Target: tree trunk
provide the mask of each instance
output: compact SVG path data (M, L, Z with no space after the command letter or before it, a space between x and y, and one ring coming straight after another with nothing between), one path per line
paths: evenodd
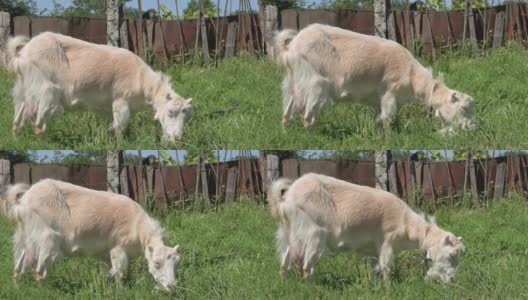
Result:
M384 38L389 38L388 33L393 30L388 26L393 27L393 24L388 22L391 11L391 4L390 0L374 0L374 17L375 31L375 35Z
M389 192L389 167L391 163L392 159L392 154L390 150L379 150L375 152L375 170L376 184L376 188L384 190Z
M0 66L6 66L7 64L7 54L3 52L2 48L3 49L4 49L8 39L10 35L10 14L7 12L1 12L0 10Z
M119 0L107 0L107 44L115 47L119 47Z
M108 150L106 155L107 165L107 190L116 193L120 193L120 182L121 166L123 161L123 157L122 150Z

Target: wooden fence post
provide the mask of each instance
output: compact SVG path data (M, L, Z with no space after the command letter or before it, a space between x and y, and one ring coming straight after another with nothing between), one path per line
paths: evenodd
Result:
M476 206L478 206L478 194L476 178L474 159L470 150L468 153L469 169L470 181L473 203Z
M227 58L233 57L235 53L236 44L237 36L236 37L237 29L237 21L233 21L228 24L228 25L226 41L226 45L224 57Z
M266 160L267 169L266 184L268 187L267 189L269 190L269 186L276 180L278 179L280 174L279 165L279 157L276 155L269 154L271 155L267 155Z
M506 162L499 162L496 168L496 173L494 189L494 200L498 200L502 198L504 195L505 180L506 174Z
M210 63L211 57L210 59L209 52L208 39L205 18L204 1L202 0L198 0L199 10L199 20L202 44L202 47L204 59L206 63Z
M5 46L10 35L10 14L7 12L1 12L0 10L0 66L6 66L7 64L7 55L4 51Z
M467 0L466 6L467 4L468 6L468 19L469 25L470 41L472 49L474 53L478 50L477 47L478 46L476 37L475 26L475 22L474 18L472 2L471 0Z
M262 181L262 192L266 192L268 188L266 180L266 173L267 175L266 166L266 158L264 152L265 151L259 150L259 160L260 174Z
M125 4L124 2L119 5L119 37L120 47L129 50L128 37L128 32L127 21L125 17Z
M504 31L505 19L505 14L504 12L500 12L496 15L495 22L492 48L498 48L502 46L503 40Z
M199 160L200 166L200 171L202 190L202 196L205 201L205 203L206 207L210 207L210 201L208 188L208 184L206 168L204 161L205 161L205 157L204 150L199 150L199 154L200 158Z
M225 199L226 203L232 202L236 200L238 184L238 167L231 167L233 168L229 168L228 173L226 191L226 197Z
M130 195L128 183L128 168L125 166L123 166L120 173L120 191L122 195L126 195L124 196L130 197Z
M396 172L396 164L392 159L391 161L390 159L389 164L390 162L388 175L389 177L389 191L393 194L397 196L398 196L398 178Z
M275 60L276 55L275 54L275 49L273 41L275 31L279 30L278 25L279 24L278 17L278 10L276 6L270 5L266 5L265 12L265 21L264 36L265 42L266 52L268 56L271 60Z

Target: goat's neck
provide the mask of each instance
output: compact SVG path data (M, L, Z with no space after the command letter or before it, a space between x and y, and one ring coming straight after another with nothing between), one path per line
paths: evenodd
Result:
M142 249L146 249L146 247L150 246L154 246L163 245L163 239L160 230L154 222L153 224L148 216L147 218L140 222L139 227L138 234L139 239Z
M409 241L416 244L418 248L422 250L426 250L425 247L425 242L426 236L428 232L433 226L428 222L421 216L412 211L409 211L406 216L406 229L407 237Z
M431 99L432 101L432 93L434 85L437 81L433 79L432 75L429 71L419 64L412 65L411 79L411 83L413 92L416 98L422 99L426 106L432 106Z
M160 75L149 68L151 67L145 67L141 74L141 79L143 94L146 100L153 106L157 109L161 104L155 102L156 98L156 94L157 94L160 88L163 83L163 81Z

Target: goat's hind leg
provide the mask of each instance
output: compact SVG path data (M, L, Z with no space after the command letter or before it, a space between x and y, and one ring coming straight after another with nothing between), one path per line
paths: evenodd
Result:
M322 246L323 244L323 239L325 239L324 234L321 230L316 230L309 239L309 241L306 246L304 251L303 266L303 275L306 279L313 275L315 268L315 266L323 254L324 250Z
M26 103L26 95L24 91L24 85L22 79L18 79L13 90L14 109L13 130L13 134L18 134L23 126L25 122L25 118L27 110Z
M43 234L41 240L39 247L38 259L34 271L35 279L40 283L45 285L47 277L49 267L60 254L59 242L54 233L49 233L47 234Z
M329 86L328 82L324 78L320 78L311 86L305 87L306 89L304 93L305 100L305 104L304 109L301 113L303 118L303 123L305 128L309 128L313 126L315 122L315 118L319 112L321 110L327 105L331 102Z
M57 86L51 82L48 81L43 83L40 89L40 95L33 95L34 98L38 99L37 112L36 118L33 124L33 129L34 133L42 136L44 139L47 127L47 122L51 114L56 111L58 105L62 105L60 103Z

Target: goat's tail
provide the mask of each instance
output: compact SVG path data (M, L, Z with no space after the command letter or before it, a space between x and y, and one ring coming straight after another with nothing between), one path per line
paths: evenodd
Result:
M278 52L277 55L277 61L282 64L285 65L284 57L285 53L289 50L288 46L289 44L297 34L298 32L295 30L290 29L286 29L276 33L274 39L274 45Z
M282 197L283 193L287 191L290 187L293 181L287 178L282 178L272 183L268 192L268 202L272 216L276 219L280 219L280 206L282 201Z
M30 40L28 37L24 36L16 36L9 39L6 46L6 51L8 59L8 68L13 71L16 71L17 67L17 60L19 52L19 51L23 49L24 47Z
M3 199L2 204L2 211L6 214L8 218L15 221L19 219L21 211L20 210L20 200L28 190L29 190L30 186L26 184L20 183L21 184L10 185L7 189L3 194L1 198Z

